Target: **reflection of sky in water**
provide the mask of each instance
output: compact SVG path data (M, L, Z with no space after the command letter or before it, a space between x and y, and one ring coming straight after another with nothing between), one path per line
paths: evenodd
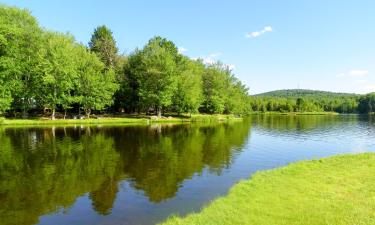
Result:
M255 117L250 121L229 126L224 130L222 124L216 128L202 128L191 126L175 127L171 126L165 127L157 125L147 128L116 128L99 131L106 137L118 136L111 141L121 153L122 160L133 167L140 167L130 172L128 167L117 183L119 187L111 210L109 215L100 215L93 209L90 195L86 193L76 197L74 204L65 208L57 206L60 210L40 217L40 224L152 224L163 220L172 214L185 214L198 210L216 197L227 193L228 189L240 180L248 178L253 173L259 170L269 169L285 165L298 160L312 159L345 153L357 153L369 151L375 151L375 130L374 123L368 118L348 116L324 117L320 116L302 117L282 117ZM132 174L154 164L150 169L163 169L163 163L174 162L174 157L187 163L181 167L168 167L166 176L183 171L184 167L192 166L195 162L182 157L188 157L197 156L202 153L206 153L196 170L182 177L182 181L177 184L177 191L170 196L157 201L151 201L149 195L155 187L151 184L145 184L143 174ZM30 130L32 151L41 147L37 141L40 136L46 135L47 130L43 134ZM166 160L158 151L164 151L163 146L173 146L172 153ZM145 135L142 139L137 139L138 135ZM126 148L124 146L128 141L132 142ZM212 157L220 148L219 155ZM147 140L148 145L143 144L143 139ZM147 154L136 154L145 150ZM154 171L149 171L148 175L152 175ZM57 129L55 135L60 136ZM94 128L91 135L95 135ZM147 160L145 165L142 160Z

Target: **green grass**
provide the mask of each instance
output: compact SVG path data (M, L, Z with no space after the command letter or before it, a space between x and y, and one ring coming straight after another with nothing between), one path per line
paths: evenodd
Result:
M10 119L0 118L0 125L18 126L19 125L72 125L91 124L95 125L100 124L138 124L161 123L172 123L195 122L216 122L237 120L241 118L234 117L233 115L210 115L198 114L191 117L191 118L186 116L174 117L166 117L158 119L150 119L150 117L141 116L123 117L105 117L98 119L58 119L54 120L42 118L26 119Z
M183 218L173 217L167 220L163 225L220 225L243 224L266 225L291 225L295 224L314 225L326 224L351 225L375 224L375 153L336 156L324 159L294 163L282 168L257 173L249 180L243 181L233 187L227 196L218 198L199 213L189 215Z

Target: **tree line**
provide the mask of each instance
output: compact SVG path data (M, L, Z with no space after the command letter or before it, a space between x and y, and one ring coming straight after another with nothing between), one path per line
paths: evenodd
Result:
M339 93L332 93L307 90L286 90L282 91L276 91L271 93L267 93L251 97L250 103L253 111L260 112L286 112L284 113L293 112L326 112L349 113L357 113L370 114L375 112L375 93L372 93L364 95Z
M249 104L244 104L249 98L247 87L236 78L228 66L219 62L208 65L199 60L193 60L179 53L178 49L173 42L158 36L152 38L142 49L137 49L129 55L119 54L116 42L110 29L105 26L98 26L94 31L88 46L78 43L73 36L44 29L40 27L37 21L28 10L24 10L13 7L0 6L0 112L15 115L26 115L32 113L40 113L44 110L49 110L53 119L57 112L63 112L64 118L67 114L84 112L88 118L93 111L98 112L154 113L160 117L164 113L226 113L243 114L248 113L250 109Z
M195 60L180 54L174 42L158 36L151 38L144 47L135 49L130 55L119 54L116 42L110 29L105 26L99 26L94 30L90 42L86 45L77 42L72 35L48 30L41 27L29 11L0 5L0 114L11 116L44 115L47 111L53 120L57 113L63 117L84 114L88 117L93 113L141 113L154 114L160 117L163 113L184 114L188 113L231 114L243 115L253 112L266 112L270 111L287 112L309 112L332 111L342 113L371 113L375 111L375 101L372 94L364 96L345 94L330 95L326 92L317 93L313 91L288 92L282 91L259 96L250 96L247 88L233 73L228 66L222 63L205 64L201 59Z

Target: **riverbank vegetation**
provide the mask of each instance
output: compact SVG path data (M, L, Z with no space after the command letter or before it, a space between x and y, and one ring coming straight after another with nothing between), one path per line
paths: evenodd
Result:
M140 124L163 123L173 123L196 122L227 122L242 121L242 118L231 115L213 114L214 115L200 114L195 114L193 115L183 115L176 117L171 117L171 116L159 118L155 116L150 117L145 115L127 115L116 117L96 117L88 119L81 119L77 118L73 119L67 119L51 120L48 118L40 118L18 119L7 119L0 116L0 125L16 126L21 125L78 125L93 124L91 125L100 124Z
M219 62L205 64L202 59L193 59L181 54L173 42L158 36L152 37L143 48L136 49L128 55L120 54L111 30L105 26L98 26L93 32L90 42L85 45L77 42L72 35L48 30L41 27L28 10L0 5L0 114L10 117L24 118L49 116L53 118L70 119L84 115L89 118L94 114L110 114L114 116L119 113L157 115L160 119L164 113L177 115L198 113L209 114L223 114L244 115L254 112L309 113L334 112L341 113L371 113L375 111L375 94L370 94L365 96L304 90L287 90L250 96L247 87L234 75L229 66Z
M248 89L234 75L228 66L221 63L205 64L200 59L194 60L180 54L174 43L164 38L158 36L151 38L143 48L134 50L130 55L120 55L112 32L105 26L98 26L94 31L88 46L79 43L70 35L47 30L41 27L29 11L0 5L0 112L9 116L32 116L50 114L52 119L56 117L65 118L75 114L85 114L87 118L93 113L99 114L104 112L149 113L161 117L163 113L173 113L177 114L188 113L231 114L245 114L251 110L248 101Z
M375 180L375 153L336 156L330 158L294 163L285 167L268 171L258 172L249 180L241 182L232 188L228 195L217 199L201 212L189 215L184 218L174 217L162 224L184 225L189 224L199 225L220 224L326 224L375 224L375 211L375 188L373 184Z
M298 89L293 89L289 90L282 90L269 92L253 96L251 103L253 110L257 112L325 112L348 113L367 113L373 111L371 104L375 104L374 97L372 94L364 95L318 91Z

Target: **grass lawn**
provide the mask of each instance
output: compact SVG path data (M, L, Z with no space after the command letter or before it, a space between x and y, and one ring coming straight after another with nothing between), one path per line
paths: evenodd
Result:
M52 120L48 118L21 119L12 119L0 118L0 125L8 125L12 126L23 125L63 125L98 124L137 124L160 123L169 123L192 122L212 122L229 121L241 119L236 117L232 115L215 115L197 114L190 117L185 116L177 117L164 117L159 119L143 116L135 116L113 117L103 117L99 119L60 119Z
M375 154L370 152L365 154L336 156L319 160L305 161L294 163L282 168L257 173L250 179L239 183L232 188L227 196L219 198L211 203L199 213L189 215L183 218L173 217L167 220L163 225L198 225L223 224L285 225L299 224L308 225L331 224L360 225L375 224Z

